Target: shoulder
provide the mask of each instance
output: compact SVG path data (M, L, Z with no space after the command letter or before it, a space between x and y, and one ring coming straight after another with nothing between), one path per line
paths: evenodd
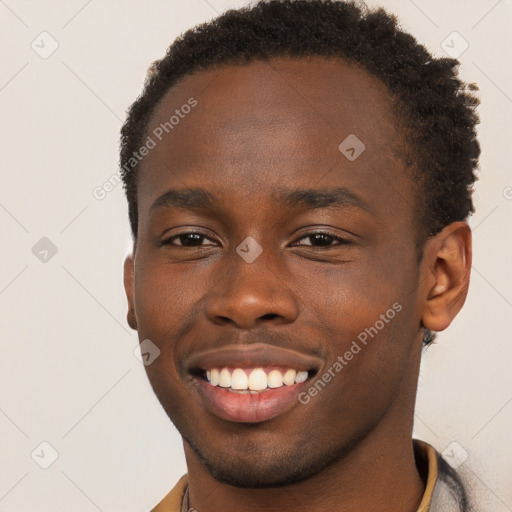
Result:
M474 487L471 482L471 471L462 467L454 469L433 446L421 440L413 439L417 467L420 474L424 480L426 485L424 496L417 512L477 512L469 493Z
M436 452L438 467L438 476L432 497L431 512L477 512L471 503L468 491L470 485L467 478L450 466L440 454Z

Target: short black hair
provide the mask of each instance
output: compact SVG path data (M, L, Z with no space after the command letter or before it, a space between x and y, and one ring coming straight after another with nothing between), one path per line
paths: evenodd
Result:
M471 196L480 149L476 136L476 125L479 121L475 109L480 102L472 93L476 85L463 83L457 75L458 61L450 58L435 58L409 34L400 29L396 18L382 9L372 10L351 1L319 0L263 0L252 6L228 11L215 19L187 31L168 48L165 56L151 65L141 94L128 110L128 116L121 130L120 151L120 167L129 206L129 216L133 237L137 239L138 219L136 190L139 164L133 165L133 154L142 146L150 118L163 96L180 78L197 71L220 65L237 65L281 56L302 57L308 56L337 57L355 63L384 83L396 104L399 122L410 145L406 165L415 167L415 176L421 187L422 222L428 236L433 235L452 222L465 219L474 211Z
M182 78L195 72L224 65L242 65L258 60L268 61L274 57L337 57L358 66L384 83L393 102L396 123L403 133L403 158L405 166L411 169L418 192L417 200L420 219L418 239L423 241L439 232L450 223L466 219L474 210L471 196L480 149L476 136L476 126L479 121L476 108L480 101L472 94L478 87L463 82L457 75L459 61L449 58L435 58L409 34L400 29L396 17L382 9L370 10L364 5L349 1L323 0L261 0L257 4L226 12L213 20L189 30L175 40L163 58L153 63L148 71L142 93L129 109L127 118L121 130L120 149L120 171L128 201L130 222L135 245L138 231L137 178L140 165L133 156L144 143L150 118L167 91Z

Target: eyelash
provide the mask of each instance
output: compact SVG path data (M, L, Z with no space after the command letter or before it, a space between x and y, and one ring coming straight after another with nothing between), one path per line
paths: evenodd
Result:
M299 238L296 242L317 235L324 235L339 243L336 244L321 246L315 246L312 244L300 244L299 246L313 247L323 249L327 249L338 246L345 245L349 245L353 242L347 238L340 237L339 235L335 235L327 231L317 231L315 232L307 233ZM168 245L179 247L197 248L202 247L202 245L194 246L186 246L173 244L172 241L182 236L191 235L198 235L206 239L211 240L206 234L199 231L192 231L188 232L184 232L170 236L161 242L161 246Z

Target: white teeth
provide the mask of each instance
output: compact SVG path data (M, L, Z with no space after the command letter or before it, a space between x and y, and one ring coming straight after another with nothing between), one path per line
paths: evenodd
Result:
M298 371L295 377L295 383L301 383L307 380L308 376L308 372L306 371Z
M251 373L249 377L248 386L250 390L256 391L265 389L267 386L267 376L264 370L260 368L255 368Z
M219 383L219 371L216 369L212 369L210 373L210 381L213 386L217 386Z
M226 367L222 368L213 368L206 371L206 377L209 383L214 386L219 386L223 388L230 388L237 391L261 391L268 388L273 389L281 387L285 385L288 386L305 382L308 377L308 371L297 371L289 368L284 374L280 371L276 369L271 370L267 375L263 368L254 368L247 377L248 369L236 368L232 372Z
M295 383L296 371L292 369L290 369L286 371L286 372L283 376L283 383L288 386L292 385Z
M227 368L223 368L220 373L219 378L219 386L222 387L227 388L231 386L231 375L228 369Z
M238 368L233 371L231 378L231 388L237 390L246 390L248 387L248 379L246 374L244 370Z
M269 388L275 388L282 387L283 383L283 378L281 373L277 370L273 370L268 374L267 379Z

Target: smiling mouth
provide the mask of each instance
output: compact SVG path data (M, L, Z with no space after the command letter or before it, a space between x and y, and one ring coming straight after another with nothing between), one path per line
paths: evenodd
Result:
M317 374L317 370L296 370L292 368L271 366L239 367L219 366L206 370L195 370L192 374L199 385L197 389L207 410L223 420L240 423L257 423L270 420L287 412L299 404L298 397L300 390L310 378Z
M204 380L214 387L219 387L240 394L258 394L273 389L292 386L295 384L301 384L316 374L316 370L298 370L291 368L274 367L269 366L265 367L241 368L219 367L197 372Z
M198 394L205 409L222 420L240 423L256 423L270 420L291 411L299 404L298 395L307 382L324 367L324 362L321 358L281 347L259 343L252 345L233 345L196 352L185 358L183 364L196 385L193 392Z

